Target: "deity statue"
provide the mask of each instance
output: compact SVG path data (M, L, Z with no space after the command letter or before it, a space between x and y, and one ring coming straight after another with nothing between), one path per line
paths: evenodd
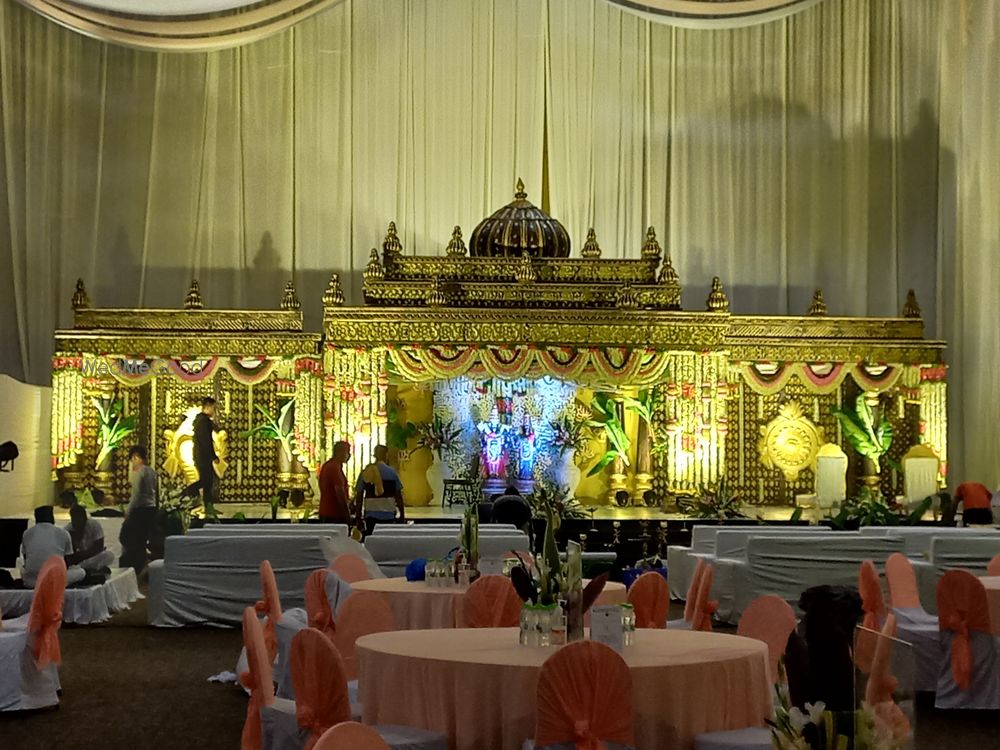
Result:
M519 448L519 465L518 478L522 480L527 480L533 478L533 470L536 450L535 443L536 436L529 419L526 419L521 429Z
M488 421L481 422L476 426L481 436L482 445L481 452L481 471L484 477L502 479L506 476L507 458L505 447L507 433L510 427L500 422L498 412L494 409Z

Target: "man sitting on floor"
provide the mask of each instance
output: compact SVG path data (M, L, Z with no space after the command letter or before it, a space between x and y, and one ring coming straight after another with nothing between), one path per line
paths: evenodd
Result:
M114 553L105 548L104 533L103 528L97 520L89 517L85 508L80 505L73 505L70 509L71 522L64 528L69 532L73 545L73 563L80 566L91 577L110 575L110 568L114 561Z
M22 578L26 587L33 589L42 566L53 555L64 557L67 563L67 586L82 582L86 576L84 569L73 564L74 550L71 536L65 529L55 526L52 506L41 506L34 510L35 525L25 531L22 537L22 551L23 559Z
M377 522L390 523L398 517L400 523L405 523L405 509L402 496L402 484L397 471L387 464L388 448L384 445L377 445L373 452L374 461L365 468L357 480L355 491L356 505L356 514L359 526L365 525L366 534L370 534Z

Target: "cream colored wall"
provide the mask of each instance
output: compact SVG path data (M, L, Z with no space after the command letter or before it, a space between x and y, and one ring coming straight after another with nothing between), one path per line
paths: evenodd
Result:
M50 446L49 442L50 388L23 384L6 375L0 375L0 443L12 441L18 445L19 453L12 472L0 473L0 516L21 515L31 512L34 507L54 501L54 486L50 480Z

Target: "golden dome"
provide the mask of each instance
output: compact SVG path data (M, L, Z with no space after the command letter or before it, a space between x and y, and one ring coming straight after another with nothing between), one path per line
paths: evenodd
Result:
M469 254L473 257L509 257L518 258L526 254L535 258L568 258L570 253L570 237L563 226L527 200L523 182L518 179L514 201L482 221L472 232L469 242Z

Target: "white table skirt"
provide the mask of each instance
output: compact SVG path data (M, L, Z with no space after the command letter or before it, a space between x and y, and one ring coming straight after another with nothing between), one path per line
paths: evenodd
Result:
M70 588L65 591L63 622L86 625L106 621L114 613L128 609L130 604L143 597L139 591L134 570L130 568L112 570L112 576L103 584L82 588ZM34 589L0 589L0 605L4 618L15 618L29 613L34 594Z

